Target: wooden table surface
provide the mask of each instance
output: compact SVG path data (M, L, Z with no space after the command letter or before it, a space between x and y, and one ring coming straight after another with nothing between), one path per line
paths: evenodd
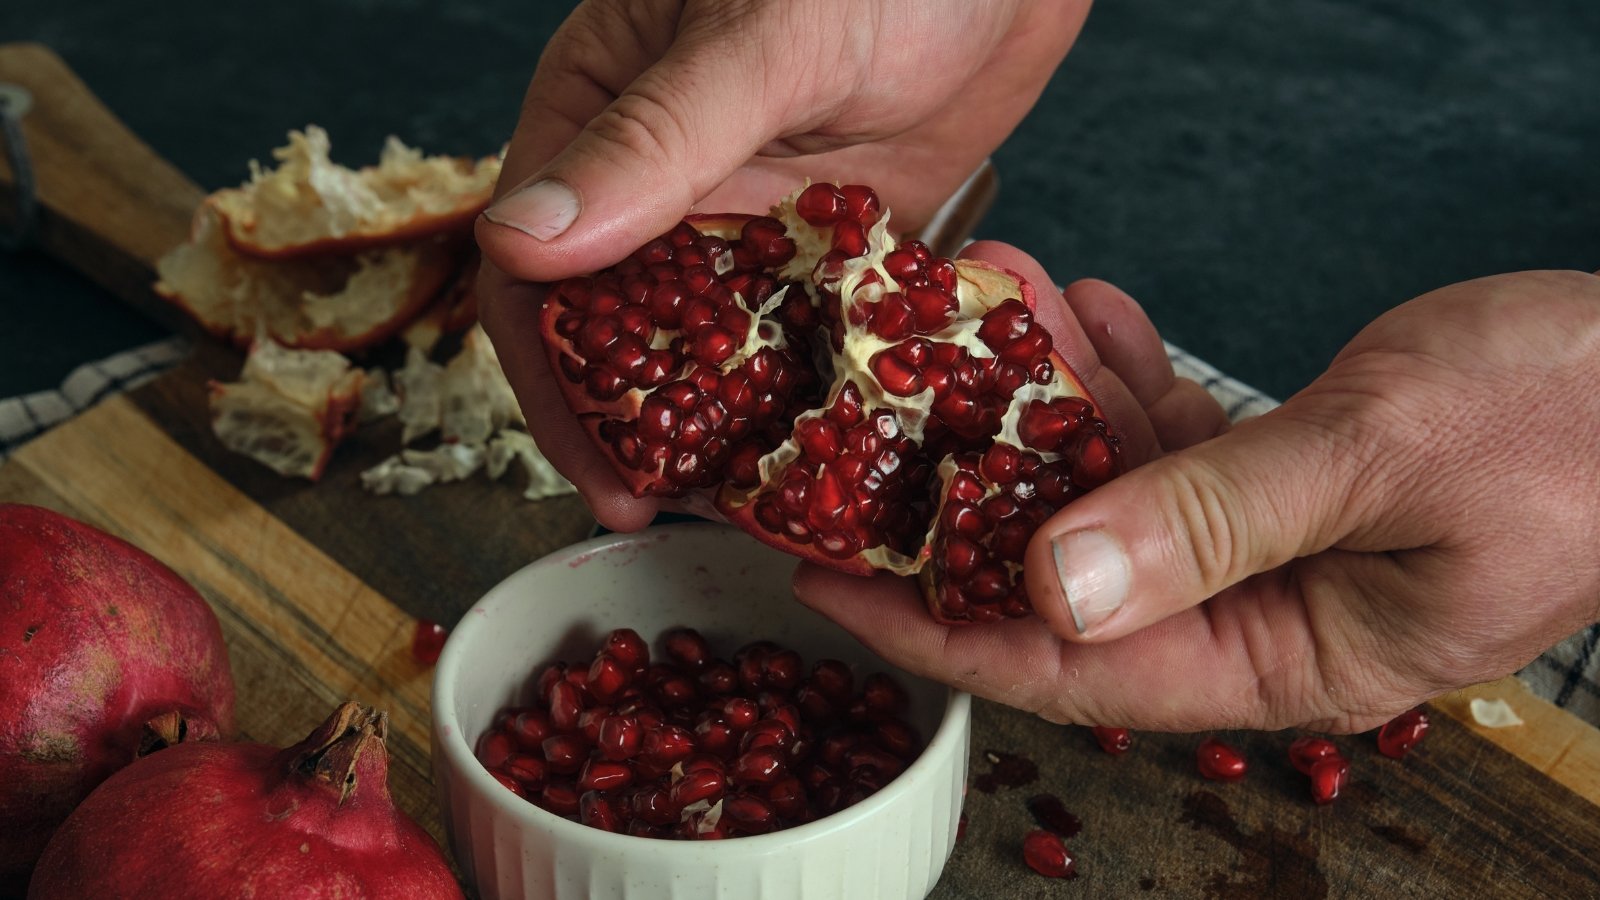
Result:
M1433 732L1405 762L1378 757L1368 735L1336 739L1354 766L1348 795L1328 808L1315 807L1284 756L1290 733L1230 733L1252 760L1252 776L1236 786L1205 783L1193 771L1194 736L1139 734L1133 752L1115 759L1097 751L1082 728L1057 726L992 704L976 704L968 830L934 894L941 897L1132 895L1239 897L1408 896L1582 897L1600 892L1600 732L1537 698L1510 679L1438 700ZM416 615L451 622L486 589L527 561L586 536L592 524L574 497L528 504L515 489L469 481L408 498L367 496L356 475L398 446L394 422L367 425L340 452L320 485L282 479L222 449L208 431L203 395L206 378L232 378L240 360L232 350L201 342L193 360L128 396L115 397L26 446L0 468L0 499L49 506L124 537L165 561L200 590L221 618L239 688L240 738L284 745L299 739L343 699L385 707L391 714L392 789L397 802L444 842L428 776L429 671L408 652ZM199 191L139 144L46 51L0 46L0 80L35 77L48 114L28 119L30 141L105 164L92 193L66 189L73 167L51 164L42 194L51 204L47 246L137 302L144 298L154 255L175 235ZM1072 844L1082 875L1071 882L1046 881L1023 868L1018 848L1029 823L1024 801L1039 792L1055 793L1084 823ZM1494 732L1472 724L1465 705L1474 696L1506 697L1527 724ZM150 184L167 184L159 202L145 203Z

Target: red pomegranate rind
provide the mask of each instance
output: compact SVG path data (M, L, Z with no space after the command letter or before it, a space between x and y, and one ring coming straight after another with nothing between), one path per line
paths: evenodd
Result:
M0 894L26 876L54 829L98 783L145 752L174 741L230 733L233 725L234 687L219 624L205 601L176 574L139 548L47 509L0 503L0 837Z
M113 776L72 814L43 854L28 896L37 900L123 896L136 884L140 896L273 897L386 897L424 900L462 896L445 857L428 833L391 803L387 783L386 716L347 702L302 742L286 749L251 743L182 744L146 758Z
M978 261L938 259L917 241L896 244L874 193L861 186L812 185L776 206L770 217L692 217L609 270L553 285L543 306L542 335L566 399L627 486L638 496L713 496L722 516L774 547L852 573L921 574L930 610L942 622L982 622L1031 612L1019 575L1027 536L1056 509L1120 471L1119 445L1083 385L1054 351L1050 334L1033 320L1034 289L1014 273ZM978 465L997 446L1010 465L987 472Z

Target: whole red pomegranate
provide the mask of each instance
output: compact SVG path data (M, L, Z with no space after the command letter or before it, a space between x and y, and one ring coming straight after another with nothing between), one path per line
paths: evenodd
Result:
M301 743L285 749L250 743L183 744L139 761L106 781L61 826L41 857L29 891L29 900L64 900L89 897L152 897L392 898L396 900L461 897L460 890L441 851L426 832L391 803L387 784L386 715L347 701Z
M232 730L234 687L219 624L206 602L175 573L141 550L113 536L43 508L0 503L0 894L18 893L54 829L99 782L143 754L179 740L213 739Z
M636 496L709 496L722 515L773 546L846 571L919 574L931 611L942 622L987 622L1032 611L1020 575L1027 539L1053 511L1114 476L1120 470L1119 445L1077 375L1054 353L1051 335L1033 319L1034 289L1014 273L978 261L937 258L919 241L895 242L874 191L858 185L813 184L778 204L769 216L693 216L608 270L558 283L547 293L541 317L544 342L568 403Z

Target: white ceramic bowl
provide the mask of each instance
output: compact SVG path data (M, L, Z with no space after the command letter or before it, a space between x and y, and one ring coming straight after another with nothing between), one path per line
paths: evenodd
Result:
M557 552L513 574L474 605L452 633L437 664L433 690L432 772L456 859L484 898L740 898L862 898L868 900L924 897L936 881L954 844L966 773L970 724L970 697L888 667L847 634L793 599L789 582L795 561L724 525L680 525L594 539ZM920 757L884 789L850 808L803 826L766 835L707 842L657 840L603 832L549 814L505 790L475 759L472 748L501 706L525 701L524 690L536 666L550 660L588 659L611 628L630 627L651 639L680 624L700 629L720 655L761 637L795 648L809 663L828 656L855 666L858 678L873 671L890 671L907 689L912 701L908 717L929 742Z

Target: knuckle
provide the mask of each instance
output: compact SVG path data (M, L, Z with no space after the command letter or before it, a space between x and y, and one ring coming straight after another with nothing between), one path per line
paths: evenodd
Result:
M676 157L686 144L686 130L652 87L637 85L635 89L619 97L587 126L591 135L641 161L656 163Z
M1174 456L1166 472L1162 489L1170 520L1181 525L1175 536L1182 543L1166 548L1175 563L1188 566L1208 594L1214 593L1245 575L1245 551L1250 539L1249 528L1240 512L1241 507L1217 472L1203 462L1188 457Z

